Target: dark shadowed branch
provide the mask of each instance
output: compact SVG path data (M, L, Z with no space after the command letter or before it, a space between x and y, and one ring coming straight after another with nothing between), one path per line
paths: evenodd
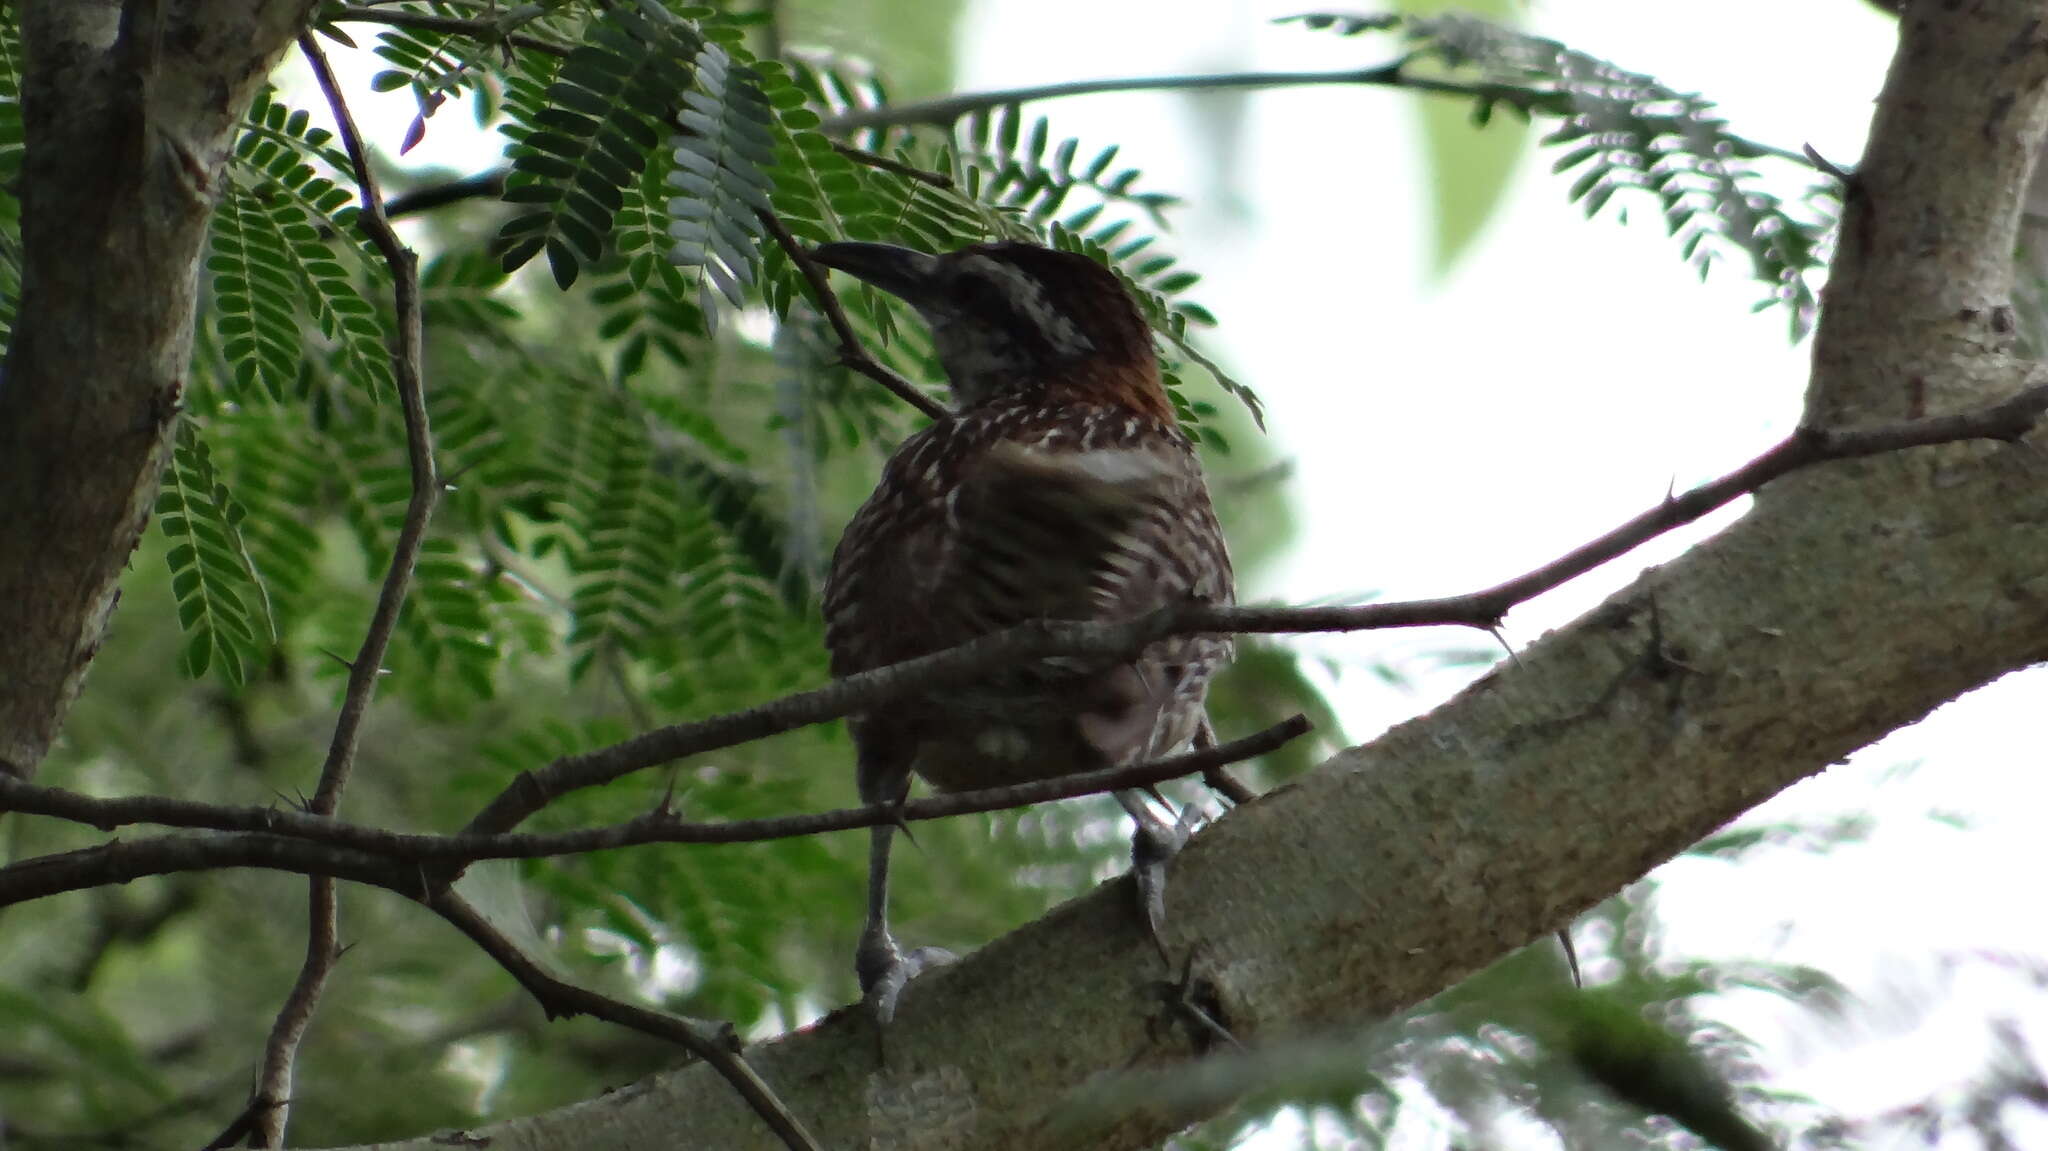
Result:
M407 834L267 807L233 807L165 797L100 798L0 777L0 808L70 820L104 829L140 824L284 837L382 858L396 864L569 855L648 844L730 844L802 837L885 824L923 821L1007 809L1150 785L1268 754L1311 729L1305 717L1298 715L1250 736L1149 762L1061 776L1027 783L819 813L742 820L689 822L667 806L614 825L545 834ZM135 870L152 865L130 854L119 866L105 863L98 847L0 867L0 906L109 881L93 869L113 865L123 881L154 873ZM292 855L293 869L318 869L324 857L316 852ZM251 866L270 866L269 848L251 849ZM178 836L121 844L125 850L156 842L180 843ZM63 880L38 869L52 866L73 868ZM180 859L182 848L165 847L165 863ZM339 855L336 866L353 865L355 856Z
M713 1066L792 1151L822 1151L818 1142L743 1057L738 1039L729 1024L718 1024L660 1012L628 1003L555 978L452 890L442 890L428 898L428 906L477 945L521 984L551 1018L586 1015L680 1045Z
M666 807L620 824L552 834L411 835L265 808L235 808L157 797L102 799L10 780L0 780L0 807L105 826L144 822L223 831L216 835L172 835L122 841L19 861L0 868L0 907L59 894L178 872L246 867L331 876L381 887L415 899L428 898L436 884L421 863L573 854L652 843L716 844L764 841L999 810L1159 783L1267 754L1309 730L1308 720L1298 715L1251 736L1154 761L1002 787L806 815L697 823L681 821Z

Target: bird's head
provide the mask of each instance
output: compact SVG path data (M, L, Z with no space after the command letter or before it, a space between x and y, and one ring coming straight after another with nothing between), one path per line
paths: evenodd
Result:
M1043 394L1045 401L1126 408L1171 423L1174 414L1161 382L1149 327L1115 275L1086 256L1018 242L984 244L936 255L885 244L844 242L823 244L813 253L819 264L845 272L912 305L931 328L935 347L959 406L966 409L1001 397Z

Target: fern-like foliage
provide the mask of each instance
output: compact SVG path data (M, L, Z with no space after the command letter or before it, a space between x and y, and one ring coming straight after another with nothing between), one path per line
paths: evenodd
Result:
M828 117L879 107L886 100L878 83L827 62L798 59L785 77L763 66L764 89L779 112L774 204L793 233L810 243L840 238L894 241L937 252L997 238L1030 240L1088 254L1119 273L1174 362L1197 365L1262 419L1257 396L1195 349L1189 327L1213 324L1209 311L1182 296L1198 279L1156 248L1156 232L1176 198L1139 187L1142 171L1116 163L1120 150L1106 147L1081 165L1082 141L1057 137L1046 119L1027 122L1014 107L969 116L941 136L894 126L855 132L853 145L840 145L822 131ZM919 325L905 325L898 305L869 291L847 302L849 317L885 363L913 379L937 375ZM792 282L768 286L769 299L782 311L799 292ZM1198 431L1203 407L1183 400L1179 407L1191 431ZM1177 391L1180 376L1169 363L1169 374Z
M1550 40L1469 16L1412 17L1314 14L1287 18L1344 35L1397 30L1414 46L1402 66L1404 76L1418 63L1436 65L1444 74L1467 84L1475 99L1474 118L1483 125L1498 106L1557 121L1542 143L1568 149L1553 167L1557 173L1578 170L1568 195L1593 217L1621 190L1654 198L1683 256L1704 277L1713 264L1733 254L1748 262L1750 274L1769 291L1757 308L1784 305L1795 340L1810 330L1819 306L1812 279L1826 265L1839 206L1833 183L1821 183L1792 204L1766 188L1761 164L1773 161L1799 166L1810 180L1814 172L1806 158L1737 136L1702 95L1677 91L1652 78Z
M400 153L409 151L425 139L430 119L446 104L472 94L486 103L482 110L488 115L494 76L506 72L551 72L549 53L516 47L510 37L516 33L550 43L574 42L584 20L576 6L528 4L497 13L497 36L399 26L382 28L372 51L391 67L377 72L370 81L373 91L411 90L419 108L400 145ZM408 3L394 6L400 11L435 16L462 15L446 3ZM333 23L315 24L321 31L353 44ZM346 14L341 5L330 5L326 17Z
M519 108L507 131L515 141L504 199L525 209L506 223L498 239L503 265L511 271L545 250L553 276L565 288L574 283L584 265L600 259L614 219L665 132L666 110L676 94L690 87L689 62L703 50L703 39L684 21L653 22L631 9L613 8L587 28L585 39L563 63L537 104Z
M354 195L320 170L346 163L306 112L277 103L266 93L258 96L238 138L229 188L219 211L208 265L215 289L213 323L240 399L259 392L278 401L294 386L305 354L299 308L305 308L335 358L339 377L360 384L371 399L391 393L392 379L385 330L363 287L383 270L353 241Z
M772 185L764 169L776 159L769 104L748 66L736 64L725 48L708 42L694 61L695 84L685 93L677 119L684 132L674 138L674 162L667 179L682 193L670 200L671 259L679 265L699 268L735 306L743 301L743 286L752 282L762 228L759 215L774 211L769 192Z
M575 529L575 545L569 560L577 579L572 601L574 622L569 639L573 655L572 676L581 678L600 657L612 655L641 658L668 639L676 611L676 580L683 569L678 548L686 509L655 466L655 451L644 427L620 395L600 393L580 404L575 450L593 455L566 461L558 476Z
M158 527L173 542L166 554L180 622L187 636L182 659L187 675L197 678L216 666L229 683L239 687L276 635L264 587L241 531L246 514L222 481L193 420L181 421L156 508Z
M958 132L965 159L984 172L978 198L1024 212L1042 224L1053 219L1072 191L1085 187L1101 202L1127 204L1140 210L1157 229L1167 227L1165 212L1181 202L1175 195L1135 188L1143 174L1139 168L1114 166L1121 149L1115 144L1099 150L1085 166L1075 167L1083 142L1071 137L1053 145L1049 119L1038 116L1024 132L1022 112L1015 105L968 117Z

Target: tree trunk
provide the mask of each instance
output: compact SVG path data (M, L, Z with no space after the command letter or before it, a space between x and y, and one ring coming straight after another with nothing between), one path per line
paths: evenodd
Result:
M0 629L0 770L28 778L48 752L110 622L121 575L154 503L191 355L198 267L236 124L310 8L307 0L24 0L18 9L28 57L21 90L27 153L21 178L23 289L0 383Z

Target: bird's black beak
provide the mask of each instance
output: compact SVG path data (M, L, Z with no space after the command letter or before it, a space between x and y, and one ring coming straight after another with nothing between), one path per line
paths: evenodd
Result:
M938 258L926 253L893 245L863 242L832 242L813 248L812 257L821 265L842 271L876 288L916 305L930 299L939 277Z

